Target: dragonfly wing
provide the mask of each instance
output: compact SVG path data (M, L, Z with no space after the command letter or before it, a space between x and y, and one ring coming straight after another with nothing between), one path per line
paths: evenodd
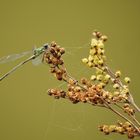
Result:
M23 52L19 54L14 54L10 55L0 58L0 64L6 63L9 62L14 61L25 56L29 54L32 54L32 51L26 51L28 52Z
M42 55L43 57L42 53L41 55L32 60L32 64L36 66L40 65L42 62Z

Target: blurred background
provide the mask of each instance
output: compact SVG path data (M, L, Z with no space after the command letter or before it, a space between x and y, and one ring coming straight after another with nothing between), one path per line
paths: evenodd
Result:
M71 75L78 79L83 76L89 78L93 72L91 70L81 63L81 58L86 57L89 50L88 45L92 36L93 29L97 29L107 35L109 39L106 44L106 54L108 58L108 63L113 70L121 70L124 77L125 76L130 76L132 81L130 88L136 102L140 106L139 99L140 101L139 76L140 66L139 62L140 56L139 54L140 50L139 40L140 28L139 29L140 21L139 17L140 9L140 0L106 0L108 1L100 0L67 0L16 0L0 0L0 57L15 53L18 53L31 50L36 46L39 47L47 42L55 41L63 47L65 47L67 52L64 57L67 69ZM43 64L35 67L32 63L28 63L0 83L0 140L61 140L65 139L70 140L91 140L95 139L102 140L110 140L127 139L127 136L121 136L117 134L113 134L106 136L97 130L99 124L111 124L116 122L119 118L107 110L100 108L91 106L87 104L80 104L74 105L70 102L66 100L55 100L51 97L47 95L47 89L52 88L61 88L65 89L66 85L56 80L49 72L49 67ZM14 62L4 64L0 64L0 75L2 75L25 58L23 58Z

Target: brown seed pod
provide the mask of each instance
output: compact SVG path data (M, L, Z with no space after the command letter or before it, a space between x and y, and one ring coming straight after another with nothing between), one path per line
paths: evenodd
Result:
M127 135L129 139L133 139L135 135L133 132L128 132Z
M64 48L60 48L60 51L61 55L65 53L65 49Z
M59 65L63 65L64 63L65 62L61 59L59 59L58 62Z
M61 81L63 78L61 73L56 73L56 78Z
M62 90L60 92L62 98L65 98L66 96L66 92Z
M51 41L50 47L56 47L57 44L53 41L52 43Z
M53 64L56 65L58 65L58 59L54 57L51 59Z
M55 89L49 89L48 92L49 95L52 95L57 94L57 90Z
M54 48L50 48L50 51L52 54L55 53L55 49Z
M58 44L55 48L58 54L59 51L60 53L60 46Z
M85 78L81 78L81 83L85 85L87 84L87 79Z
M48 59L47 58L46 63L51 64L52 64L52 60L51 59Z

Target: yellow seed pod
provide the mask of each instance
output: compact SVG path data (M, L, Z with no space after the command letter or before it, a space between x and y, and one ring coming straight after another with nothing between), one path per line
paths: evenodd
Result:
M83 58L82 61L83 63L87 64L88 63L88 59L87 58Z
M100 58L96 55L93 56L95 61L98 61L99 59Z
M113 97L112 93L109 93L109 97L108 97L111 101L113 98Z
M104 62L101 58L98 62L99 65L103 65L104 63Z
M106 74L104 78L104 80L109 81L111 77L109 74Z
M101 82L101 83L98 84L98 86L101 90L102 89L107 85L105 84Z
M98 60L94 60L94 64L97 65L98 65Z
M131 127L132 126L131 123L129 123L128 121L124 123L124 126L127 127Z
M90 79L90 80L95 81L96 80L96 76L94 75L92 75Z
M103 74L103 71L101 69L97 68L96 69L96 74Z
M94 37L91 41L91 47L96 47L98 44L98 42Z
M94 62L97 66L98 64L99 58L95 55L94 58Z
M114 96L119 96L120 94L120 92L116 91L114 92Z
M122 134L126 131L125 130L123 127L117 126L116 129L116 131Z
M88 66L91 67L95 66L94 65L92 62L88 62Z
M130 78L129 77L125 77L124 80L127 84L131 82Z
M97 51L97 52L100 56L102 53L102 49L98 48Z
M117 83L113 85L113 88L118 89L119 89L120 85L119 87L119 83L118 85Z
M130 89L126 88L122 90L121 93L127 95L125 94L129 94L129 90Z
M103 35L101 36L101 40L105 41L103 42L107 41L108 37L107 39L107 36Z
M76 86L74 90L76 91L74 92L80 92L81 90L82 89L78 86Z
M101 49L101 55L104 55L105 51L104 49Z
M117 78L121 76L121 71L116 71L115 75L116 77Z
M107 85L109 82L109 80L103 79L103 83Z
M128 85L123 85L124 90L125 89L128 89Z
M128 100L128 96L125 94L121 94L123 95L119 95L120 98L127 101Z
M97 74L97 80L100 81L103 79L103 75L99 74L98 76Z
M109 92L108 91L104 91L102 95L102 96L104 99L109 97Z
M99 40L97 45L98 47L103 49L104 48L104 44L102 40Z
M94 48L90 49L90 53L89 51L90 55L94 56L93 55L97 53L97 50Z
M88 60L89 61L93 61L94 59L95 58L91 55L89 55Z
M110 125L109 127L109 131L112 132L114 132L116 129L116 125Z

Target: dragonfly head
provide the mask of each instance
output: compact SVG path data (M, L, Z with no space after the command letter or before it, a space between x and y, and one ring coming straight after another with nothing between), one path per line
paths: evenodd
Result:
M49 46L48 44L44 44L43 46L45 50L47 50Z

